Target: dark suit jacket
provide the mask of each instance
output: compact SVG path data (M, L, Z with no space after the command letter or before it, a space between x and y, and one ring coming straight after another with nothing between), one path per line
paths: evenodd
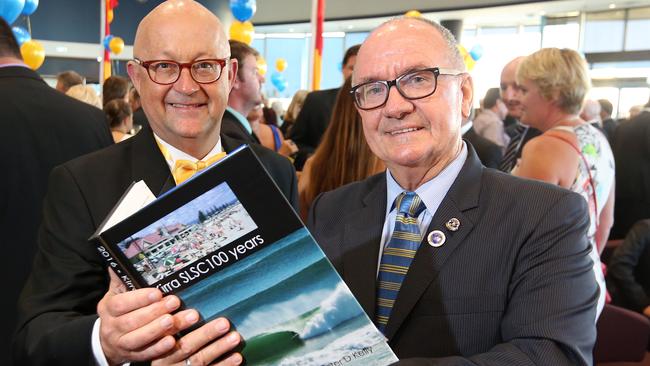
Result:
M229 111L225 110L222 120L221 125L221 134L240 141L244 142L248 144L260 144L260 141L254 133L249 133L246 129L233 114Z
M145 113L144 112L143 108L140 108L134 112L133 113L133 123L142 126L143 129L150 128L148 120Z
M386 329L388 342L400 359L421 358L403 361L399 364L473 365L591 365L596 332L595 324L598 289L593 273L586 233L589 218L585 200L575 193L543 183L520 179L482 166L470 146L468 157L460 173L436 212L427 231L440 230L446 234L446 242L436 249L423 240L403 283ZM369 316L374 319L379 248L387 204L385 172L321 195L314 201L308 222L310 230ZM462 223L456 233L446 229L445 222L455 217Z
M610 235L614 239L624 238L634 223L642 219L650 219L650 112L643 112L631 120L619 124L615 132L613 150L616 167L616 188L614 222Z
M613 145L613 139L615 132L616 128L618 124L615 120L611 118L608 118L602 121L603 129L610 143L610 145Z
M529 140L542 134L543 133L539 130L531 127L528 127L523 137L518 151L517 152L517 158L521 158L522 151L524 146ZM514 131L516 127L516 123L515 125L511 125L506 128L506 133L510 136L512 137L514 135Z
M294 164L298 170L301 170L306 160L315 150L320 142L321 138L329 124L336 98L340 88L315 91L308 94L301 110L292 129L291 134L289 138L295 142L299 149L295 159Z
M108 288L108 278L106 268L95 247L88 239L133 181L144 180L155 195L174 187L174 181L150 130L143 130L134 137L111 147L69 162L53 170L44 207L44 222L40 231L39 246L32 272L19 302L19 325L14 344L14 354L19 364L42 365L47 364L70 365L94 365L90 343L92 326L96 318L96 306ZM261 146L251 145L285 196L297 208L297 190L294 170L288 160ZM239 146L240 142L222 136L222 145L227 152Z
M3 163L3 172L0 181L0 232L2 232L1 247L5 260L0 270L0 278L6 279L2 294L0 333L0 365L10 365L10 336L16 324L16 302L30 270L36 248L37 229L41 221L42 202L46 189L48 176L53 167L76 157L110 145L113 141L102 111L65 95L48 86L37 73L25 67L2 67L0 71L0 127L4 137L0 145L0 153Z
M503 156L502 148L498 145L482 136L478 135L472 127L462 137L473 146L480 160L485 167L498 169Z

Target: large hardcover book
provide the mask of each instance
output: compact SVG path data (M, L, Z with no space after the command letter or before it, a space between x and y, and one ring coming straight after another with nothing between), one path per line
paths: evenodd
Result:
M210 168L156 199L142 182L133 184L92 238L108 264L129 288L155 287L167 294L175 294L181 299L184 308L194 308L200 313L203 323L220 316L228 318L244 339L243 355L248 365L386 365L398 361L382 335L374 326L250 148L245 146L233 152Z

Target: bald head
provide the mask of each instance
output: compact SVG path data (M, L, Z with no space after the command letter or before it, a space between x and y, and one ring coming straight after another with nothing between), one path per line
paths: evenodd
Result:
M458 49L457 43L454 37L449 30L439 24L424 18L418 18L402 17L387 21L371 32L367 39L360 47L357 59L367 53L372 52L375 44L384 44L392 38L411 37L418 35L423 36L418 38L426 38L430 41L419 42L418 44L444 52L445 64L437 66L448 68L452 68L461 71L465 71L465 65ZM353 73L353 84L358 84L356 83Z
M134 43L134 57L147 60L152 48L160 47L165 50L165 40L169 37L176 37L181 36L188 40L190 44L197 43L193 40L199 39L196 35L208 32L216 47L226 54L230 53L226 36L221 23L217 17L200 3L190 0L168 0L158 6L142 19L138 27ZM207 46L197 44L196 47Z
M600 116L601 108L600 103L596 100L589 99L584 102L580 115L582 119L589 122L598 121L600 120Z
M198 159L203 158L216 144L219 139L220 125L237 68L237 62L230 59L230 51L225 33L218 18L199 3L187 0L171 0L163 3L150 12L140 23L136 35L134 46L135 61L127 63L127 70L140 97L141 104L153 131L157 136L178 149ZM208 82L196 81L199 70L212 73L216 80ZM169 61L177 63L179 69Z
M519 95L520 91L516 81L516 75L517 69L525 57L521 56L509 61L502 70L500 82L501 97L503 101L508 109L508 115L514 118L519 119L522 113L522 109Z

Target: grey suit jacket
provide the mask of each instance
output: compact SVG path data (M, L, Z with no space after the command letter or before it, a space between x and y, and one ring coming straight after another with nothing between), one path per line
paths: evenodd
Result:
M446 242L438 249L423 241L405 278L386 329L386 335L391 346L401 360L400 364L473 365L591 365L596 332L595 323L598 288L593 275L586 232L589 218L585 200L577 194L547 184L520 179L482 167L472 148L468 145L469 153L462 170L434 215L427 232L440 229L446 236ZM386 177L383 173L318 196L310 213L308 227L369 316L374 319L376 282L380 240L386 212ZM451 217L461 221L459 231L451 231L444 225Z

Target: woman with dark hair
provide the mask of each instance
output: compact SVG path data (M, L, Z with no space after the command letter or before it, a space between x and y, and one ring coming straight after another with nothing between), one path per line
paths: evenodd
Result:
M123 99L113 99L104 106L104 111L106 115L113 138L116 143L123 141L133 136L129 133L133 128L132 110L128 102Z
M318 194L329 191L349 183L363 179L385 170L385 165L371 152L364 135L360 117L354 104L354 97L350 94L351 82L348 77L337 95L330 122L316 151L306 162L298 183L300 199L301 217L306 218L311 204Z
M285 139L281 131L277 126L277 116L274 110L266 107L262 104L253 108L247 117L251 125L253 131L260 141L261 145L277 152L277 153L286 157L290 157L297 152L298 148L292 140Z

